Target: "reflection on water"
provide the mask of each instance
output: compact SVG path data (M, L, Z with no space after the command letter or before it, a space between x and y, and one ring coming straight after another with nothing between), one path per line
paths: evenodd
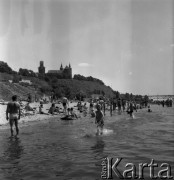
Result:
M1 158L4 165L3 165L2 169L3 169L5 173L3 174L4 176L4 178L9 178L16 179L14 178L18 179L20 175L21 168L22 168L20 164L21 160L21 157L24 152L24 147L22 145L20 138L16 137L10 137L9 139L8 137L7 143L6 141L4 152L2 158Z
M6 156L7 160L12 161L20 159L21 155L22 155L24 150L22 145L21 142L20 138L16 137L10 137L8 141L7 142L7 149L5 151L4 156Z
M104 150L105 144L102 138L103 137L97 137L96 140L96 144L90 148L92 149L90 150L93 150L93 152L96 156L100 154L101 155L102 154Z
M94 163L94 164L96 168L96 172L101 172L101 164L104 157L105 159L106 155L104 152L105 147L105 143L102 136L96 136L96 140L93 146L91 146L91 150L93 155Z

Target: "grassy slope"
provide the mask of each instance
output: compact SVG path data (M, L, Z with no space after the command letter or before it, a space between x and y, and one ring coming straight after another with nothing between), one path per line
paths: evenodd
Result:
M29 93L33 94L35 93L35 89L30 87L25 87L18 84L11 84L7 82L0 82L0 99L6 100L10 100L12 96L12 95L16 94L17 95L23 99L26 99L27 98L27 94Z
M13 79L13 75L4 73L0 73L0 99L7 100L11 100L11 96L15 94L22 98L23 99L27 99L27 97L29 93L34 95L35 93L35 88L33 87L28 86L28 87L23 86L17 83L9 83L8 80L12 80ZM34 85L36 85L38 88L42 86L48 85L47 82L41 80L36 78L28 77L22 77L22 79L27 79L32 81ZM37 92L37 96L41 96L41 93L39 92ZM3 82L6 81L8 82Z
M96 82L86 81L73 80L67 79L68 80L63 80L59 79L58 82L59 85L61 86L65 85L69 87L70 87L70 89L76 92L76 93L81 90L81 91L88 92L92 92L96 89L97 90L104 91L106 96L111 96L112 98L113 94L112 89L104 85L102 85Z
M8 82L1 82L4 80L11 80L13 79L13 75L8 74L4 73L0 73L0 99L9 100L10 100L12 95L15 94L19 95L21 98L25 98L26 100L28 93L35 94L35 89L32 87L25 87L17 83L18 84L11 84ZM57 83L60 86L65 86L69 87L73 92L74 90L74 94L78 92L78 91L91 92L92 92L96 89L97 90L104 91L107 97L108 96L113 96L112 89L104 85L99 84L99 83L87 81L72 80L68 79L59 79ZM48 83L45 81L41 80L37 78L27 77L22 77L23 79L27 79L32 81L34 85L36 85L38 88L44 86L48 86ZM38 96L41 94L38 92L39 93Z
M47 82L34 77L30 77L22 76L22 79L27 80L31 80L33 83L34 84L40 87L40 86L44 86L48 85ZM4 80L8 81L9 80L13 80L13 75L5 73L0 73L0 82Z

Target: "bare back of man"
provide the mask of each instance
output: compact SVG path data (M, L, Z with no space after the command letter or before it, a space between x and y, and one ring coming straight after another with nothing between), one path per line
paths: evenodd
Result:
M18 135L19 134L18 121L20 118L20 106L17 102L17 96L12 96L12 102L9 102L7 105L6 115L6 119L9 120L11 130L11 134L13 137L13 124L15 124L16 130L16 135Z

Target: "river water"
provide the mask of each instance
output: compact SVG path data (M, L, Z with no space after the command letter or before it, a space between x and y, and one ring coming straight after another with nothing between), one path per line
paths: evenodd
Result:
M151 114L147 112L147 109L138 110L135 114L135 118L131 119L126 113L119 115L115 111L112 118L107 111L105 118L105 125L104 134L101 136L95 136L96 128L93 119L88 116L72 121L63 121L57 117L45 120L42 122L33 122L26 124L20 126L20 135L16 138L9 138L9 128L4 128L0 130L0 179L5 180L36 180L40 179L45 180L49 179L62 180L74 179L75 180L80 180L84 179L89 180L94 180L101 179L102 166L101 165L103 158L110 157L114 161L118 158L123 158L117 167L121 174L126 169L125 165L128 163L134 163L136 168L136 172L138 175L138 168L140 163L150 163L153 158L155 163L158 163L159 167L155 169L155 176L162 168L159 166L163 163L167 163L171 166L171 170L173 174L174 162L174 108L162 108L161 106L153 105ZM150 179L149 168L144 169L144 175L145 179ZM113 171L113 179L120 179L117 176Z

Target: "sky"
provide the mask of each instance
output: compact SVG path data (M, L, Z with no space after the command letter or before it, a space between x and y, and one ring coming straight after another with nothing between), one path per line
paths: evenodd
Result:
M174 0L14 0L0 0L0 60L6 62L12 69L17 71L21 68L26 68L38 72L39 63L42 59L46 68L46 73L49 70L59 70L61 63L65 66L71 64L73 74L80 74L84 76L92 76L101 80L113 89L122 93L129 93L145 95L174 95L174 32Z

